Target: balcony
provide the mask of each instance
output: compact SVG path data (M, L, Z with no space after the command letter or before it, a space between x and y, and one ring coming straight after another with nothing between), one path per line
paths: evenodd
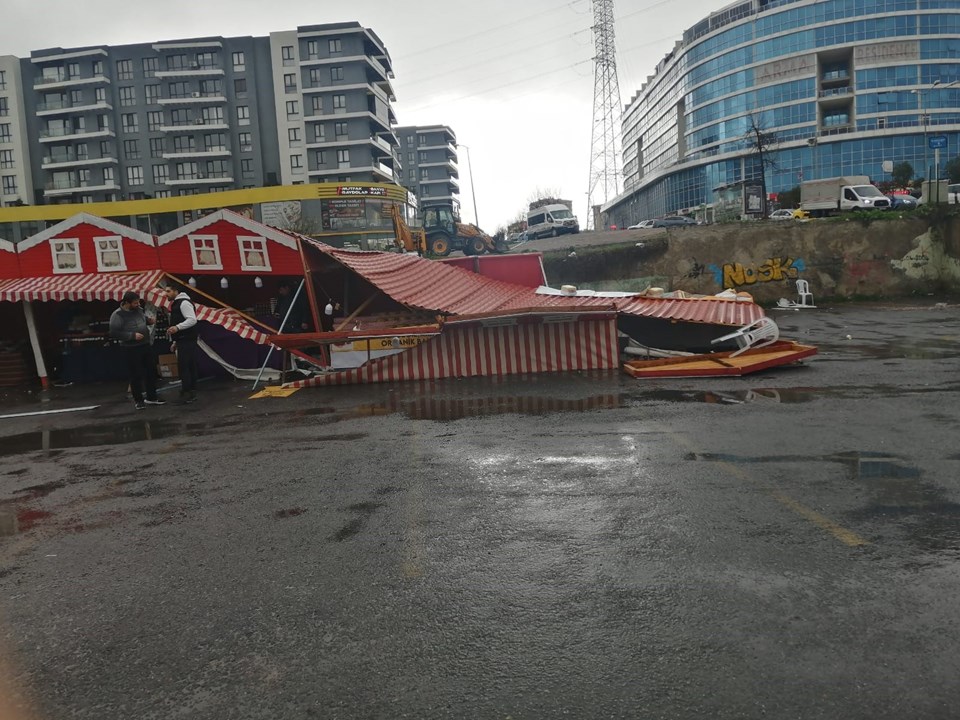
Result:
M81 129L74 129L40 130L39 139L41 143L62 142L101 137L115 137L116 133L110 129L98 129L89 130Z
M338 176L348 175L352 177L356 180L358 175L370 174L382 177L388 182L394 182L396 178L392 172L386 169L376 166L364 166L358 167L322 168L308 171L308 176L313 177Z
M819 98L822 99L848 95L854 92L850 86L843 86L820 90L818 94Z
M91 103L74 104L69 101L54 101L56 102L38 103L36 111L36 116L41 117L68 114L80 114L105 110L113 110L113 105L105 101L98 101Z
M161 98L157 100L157 104L164 106L193 106L215 104L226 104L227 98L221 94L202 94L198 92L187 96L181 97Z
M224 69L220 67L192 65L181 68L163 70L159 70L154 73L154 76L159 79L184 77L188 78L193 77L202 77L219 76L221 77L225 75Z
M102 164L114 164L118 163L118 159L113 157L95 157L79 156L73 152L61 154L44 156L42 160L42 168L49 171L73 167L91 166Z
M207 120L202 118L198 118L186 124L176 125L163 125L158 128L159 131L165 133L190 133L206 131L223 130L229 130L229 126L225 120Z
M232 175L199 173L174 179L173 178L166 180L166 185L172 187L198 185L233 184L234 182Z
M451 177L458 178L459 176L458 166L449 160L444 162L424 162L418 163L418 167L423 169L430 168L444 168Z
M447 156L453 160L457 159L457 150L452 144L431 144L429 145L421 145L417 146L416 150L421 151L442 150L446 152Z
M102 74L88 77L64 78L66 77L55 78L39 76L34 81L34 90L39 91L44 91L52 89L94 84L110 84L111 80Z
M163 153L161 157L167 160L178 160L194 158L203 158L228 157L232 155L232 151L226 148L205 148L203 149L197 149L167 153Z
M93 184L89 181L70 180L70 182L58 181L47 183L44 189L44 195L48 197L61 196L81 192L87 193L94 192L100 192L119 191L120 187L114 180L104 181L99 184Z

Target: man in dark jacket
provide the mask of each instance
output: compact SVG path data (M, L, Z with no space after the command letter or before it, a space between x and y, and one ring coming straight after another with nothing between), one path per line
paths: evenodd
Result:
M180 292L173 286L169 285L163 288L166 298L171 301L170 322L167 332L172 341L172 348L176 350L178 371L181 382L181 400L185 403L193 403L196 399L196 387L198 376L197 360L198 354L198 332L196 310L192 300L185 292Z
M290 280L281 280L278 286L278 296L275 310L275 314L279 317L282 324L280 333L301 333L309 330L307 301L305 288L299 288L299 295Z
M129 291L124 294L119 308L112 313L109 324L109 333L112 338L119 341L125 356L131 391L135 402L136 409L142 409L147 405L161 405L166 404L157 398L156 385L156 373L152 350L149 339L149 326L155 322L154 318L147 316L141 307L139 296L136 292Z

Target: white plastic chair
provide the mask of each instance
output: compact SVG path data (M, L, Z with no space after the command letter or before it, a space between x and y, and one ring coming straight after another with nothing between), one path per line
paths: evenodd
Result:
M800 307L814 307L814 299L812 294L809 289L809 282L804 279L798 279L796 282L798 297L798 301L797 305Z
M748 325L740 328L736 331L727 335L712 340L713 345L730 340L735 340L739 349L731 353L730 357L734 357L749 349L762 347L775 343L779 338L779 326L770 318L765 316Z

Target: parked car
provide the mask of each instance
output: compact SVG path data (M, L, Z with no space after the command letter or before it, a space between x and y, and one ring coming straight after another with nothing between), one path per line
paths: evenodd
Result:
M786 220L790 220L794 219L794 215L792 210L788 209L780 209L773 212L769 214L769 219L776 221Z
M656 228L679 227L693 226L697 225L697 221L692 218L684 216L669 216L667 217L659 218L653 221L652 227Z
M900 194L891 194L887 196L891 203L890 208L896 210L910 210L915 209L918 205L918 200L910 195Z
M654 220L645 220L630 226L626 229L632 230L641 229L645 229L654 227Z

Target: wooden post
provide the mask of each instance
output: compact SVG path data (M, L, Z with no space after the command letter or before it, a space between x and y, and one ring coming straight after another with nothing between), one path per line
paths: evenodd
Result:
M38 374L43 389L48 389L49 385L49 381L45 365L40 346L32 305L31 301L23 301L23 307L31 345L34 355Z

